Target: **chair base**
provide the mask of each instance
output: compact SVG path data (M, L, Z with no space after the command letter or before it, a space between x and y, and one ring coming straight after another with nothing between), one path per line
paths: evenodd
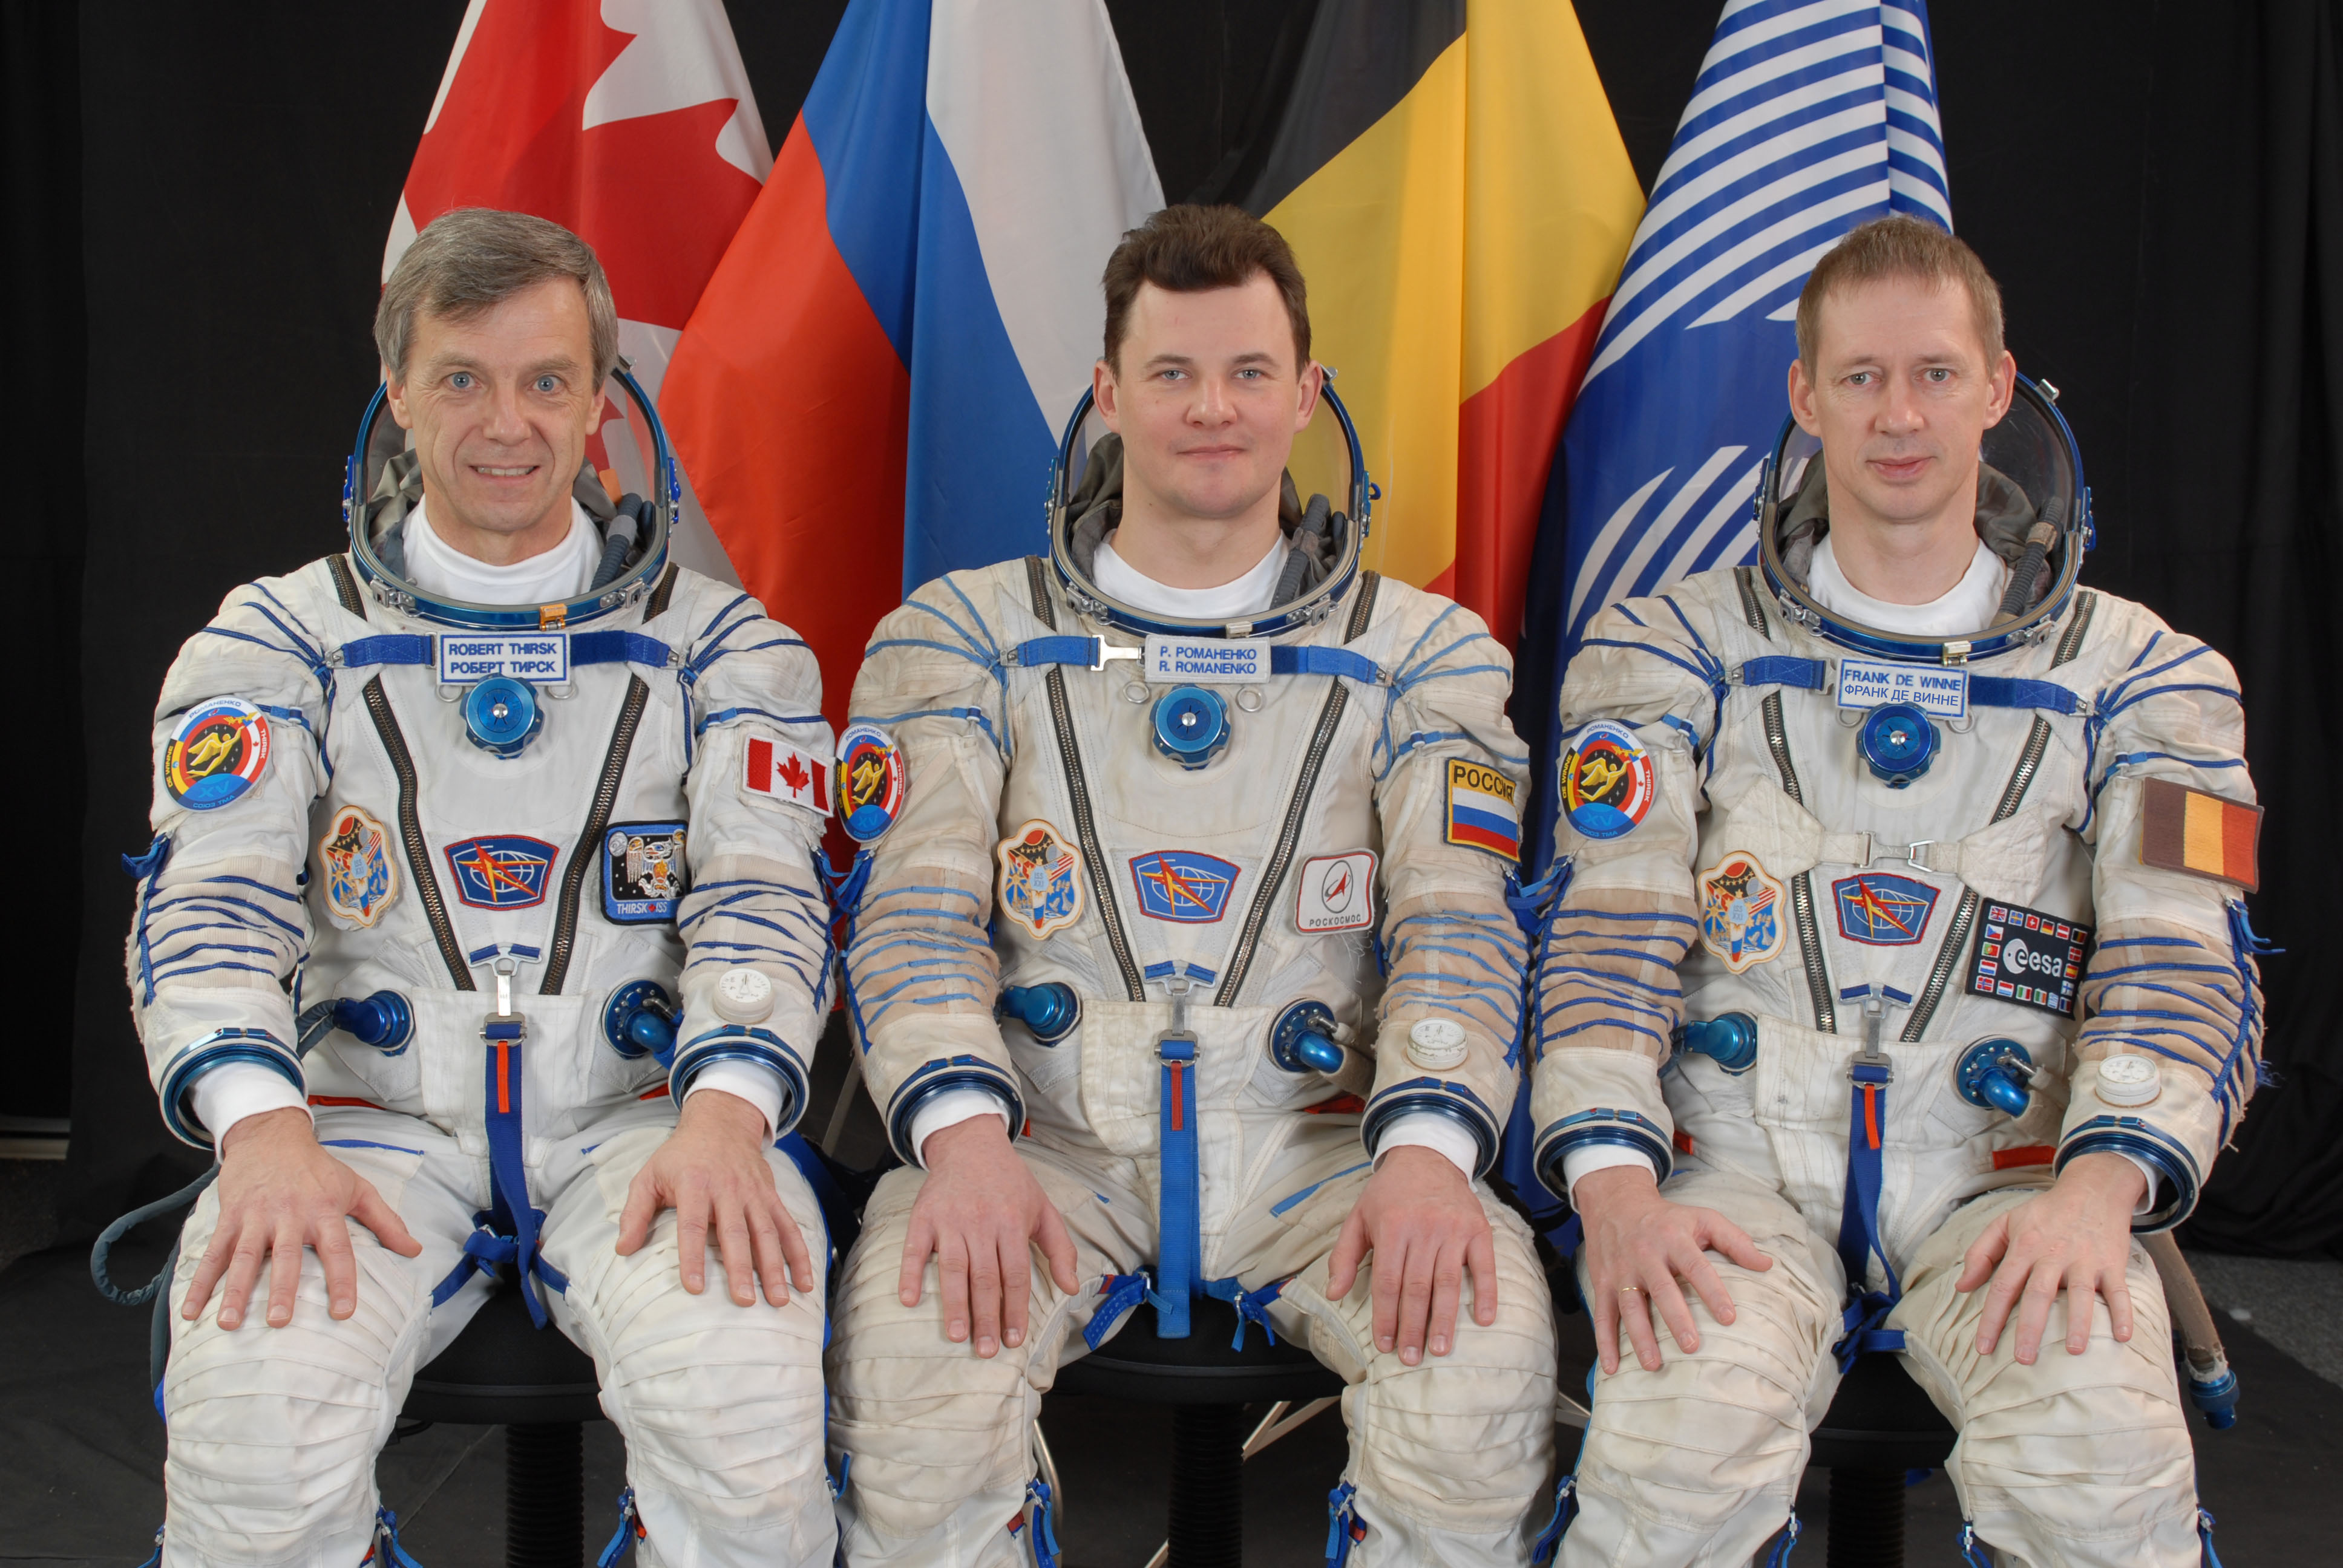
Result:
M578 1568L583 1558L582 1427L573 1422L515 1423L507 1427L506 1534L506 1568Z
M1172 1450L1169 1507L1168 1568L1239 1568L1242 1562L1242 1472L1245 1435L1244 1407L1238 1404L1183 1404L1172 1410Z
M1905 1560L1906 1471L1875 1467L1840 1466L1829 1471L1826 1568L1900 1568Z

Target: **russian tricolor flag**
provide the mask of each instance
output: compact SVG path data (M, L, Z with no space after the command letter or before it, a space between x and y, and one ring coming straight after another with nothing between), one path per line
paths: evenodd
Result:
M1103 325L1100 274L1120 235L1162 205L1161 191L1101 0L853 0L760 196L704 292L668 372L660 409L706 512L743 583L811 643L823 663L826 705L839 718L869 629L913 587L946 572L1044 549L1044 498L1056 434L1088 386Z

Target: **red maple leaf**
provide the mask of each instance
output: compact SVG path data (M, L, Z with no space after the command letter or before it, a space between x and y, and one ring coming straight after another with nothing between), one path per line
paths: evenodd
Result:
M780 781L787 785L791 794L801 793L810 781L811 776L799 755L793 752L789 755L786 763L775 771Z
M454 207L474 206L525 211L567 226L594 246L609 279L620 317L680 330L759 188L759 181L717 155L714 144L737 107L732 98L582 127L588 94L632 37L601 24L597 0L490 0L478 19L435 122L422 137L403 190L409 215L418 229Z

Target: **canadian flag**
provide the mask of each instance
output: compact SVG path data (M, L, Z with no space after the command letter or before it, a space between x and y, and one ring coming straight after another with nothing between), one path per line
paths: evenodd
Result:
M820 760L793 748L761 738L750 738L745 752L744 789L750 794L782 799L827 814L830 810L829 766Z
M527 212L564 225L593 246L608 276L620 318L620 349L655 402L673 348L708 280L771 168L771 149L721 0L470 0L404 187L386 246L385 280L422 226L457 206L486 206ZM681 563L729 581L738 579L691 495L687 475L685 507L672 547ZM595 455L598 465L632 448L613 409Z

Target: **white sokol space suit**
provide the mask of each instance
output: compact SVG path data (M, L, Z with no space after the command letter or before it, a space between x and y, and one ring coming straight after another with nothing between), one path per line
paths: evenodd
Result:
M2129 1263L2134 1335L2117 1342L2102 1300L2086 1353L2067 1354L2063 1297L2032 1367L2016 1362L2014 1321L1989 1355L1974 1345L1986 1292L1954 1292L1966 1248L2080 1153L2123 1153L2152 1175L2137 1232L2184 1219L2254 1086L2261 1027L2254 940L2244 918L2256 821L2235 676L2220 656L2130 602L2074 585L2090 525L2071 437L2047 400L2025 381L2006 419L1987 436L1977 518L1991 591L1966 625L1900 637L1851 617L1827 555L1826 489L1811 437L1786 436L1761 489L1761 564L1706 572L1598 616L1564 681L1558 843L1574 876L1546 919L1534 990L1537 1165L1552 1187L1626 1150L1652 1163L1669 1200L1718 1210L1775 1261L1756 1273L1712 1255L1737 1309L1725 1326L1687 1290L1700 1347L1687 1354L1660 1328L1663 1369L1644 1372L1622 1340L1622 1370L1597 1380L1563 1563L1744 1563L1784 1523L1845 1353L1893 1350L1961 1434L1947 1466L1975 1533L2010 1563L2174 1567L2200 1558L2192 1462L2162 1293L2138 1242Z
M822 1284L779 1307L735 1305L713 1245L702 1295L683 1289L672 1211L630 1258L614 1251L628 1182L675 1126L680 1097L718 1079L764 1108L778 1137L795 1124L826 990L826 907L814 872L830 746L811 654L745 594L668 564L665 535L674 495L663 440L635 395L659 503L617 513L589 470L576 489L600 573L525 609L435 599L418 563L419 477L374 409L360 434L352 550L236 589L172 666L156 710L159 782L128 958L136 1015L168 1125L189 1142L212 1143L196 1107L307 1103L323 1147L374 1184L424 1249L409 1261L351 1221L358 1278L355 1316L329 1319L318 1260L305 1251L293 1322L269 1328L259 1295L236 1331L176 1312L218 1218L215 1186L186 1223L171 1292L173 1342L159 1398L168 1423L166 1564L357 1564L377 1532L372 1467L416 1372L450 1342L504 1273L596 1362L603 1407L623 1433L646 1563L827 1564L835 1530L821 1460ZM767 1159L820 1271L827 1245L820 1211L790 1154Z
M1525 762L1503 712L1511 662L1474 617L1448 601L1357 569L1363 476L1345 516L1287 494L1273 608L1232 623L1153 620L1108 595L1121 449L1111 439L1089 451L1080 493L1052 514L1052 553L929 583L878 628L857 682L840 767L842 809L877 839L851 910L845 983L868 1085L907 1168L881 1181L840 1279L830 1371L845 1561L852 1563L999 1564L1025 1561L1031 1426L1059 1366L1103 1342L1151 1298L1161 1334L1177 1336L1196 1297L1217 1297L1306 1346L1343 1377L1352 1449L1331 1532L1353 1563L1520 1564L1553 1458L1552 1303L1525 1226L1477 1181L1502 1281L1493 1326L1460 1312L1452 1352L1411 1366L1373 1346L1369 1275L1339 1302L1326 1299L1327 1257L1380 1149L1400 1139L1451 1148L1476 1177L1491 1164L1516 1085L1520 991L1528 949L1503 896L1519 830L1513 799ZM1080 1287L1067 1296L1037 1267L1030 1336L990 1360L946 1339L934 1259L917 1308L897 1295L926 1108L973 1088L998 1098L1025 1161L1075 1241ZM1081 461L1079 414L1063 455Z

